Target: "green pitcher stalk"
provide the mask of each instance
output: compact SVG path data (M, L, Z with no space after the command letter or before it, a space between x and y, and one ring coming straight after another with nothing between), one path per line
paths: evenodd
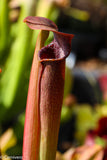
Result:
M30 78L28 94L26 110L25 125L24 129L23 152L23 160L55 160L56 153L57 147L58 136L60 121L61 108L63 99L64 86L65 72L65 58L69 55L71 48L71 41L74 35L59 32L57 27L51 20L41 17L34 17L28 16L30 17L25 18L24 22L32 29L39 29L41 30L38 36L32 66ZM45 42L48 37L48 32L51 31L54 33L54 39L48 46L44 47Z

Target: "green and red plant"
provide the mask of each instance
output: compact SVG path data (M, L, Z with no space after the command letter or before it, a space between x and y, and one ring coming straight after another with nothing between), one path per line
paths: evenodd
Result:
M36 45L31 72L29 86L27 102L25 122L24 132L23 149L23 160L55 160L57 145L58 136L60 121L61 108L63 99L64 82L65 76L65 59L69 54L71 50L71 41L74 35L70 34L67 34L59 32L57 26L53 22L48 19L40 17L33 17L30 16L24 19L24 21L31 29L39 29L41 30L38 36L37 40ZM48 37L49 31L52 31L54 34L54 40L48 45L44 47L45 42Z

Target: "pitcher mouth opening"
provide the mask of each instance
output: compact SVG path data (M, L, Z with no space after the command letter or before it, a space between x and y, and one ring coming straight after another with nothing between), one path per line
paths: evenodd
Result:
M59 60L63 59L64 55L64 50L63 52L62 48L60 48L55 40L48 45L42 48L39 52L39 58L41 62L44 61L52 61Z

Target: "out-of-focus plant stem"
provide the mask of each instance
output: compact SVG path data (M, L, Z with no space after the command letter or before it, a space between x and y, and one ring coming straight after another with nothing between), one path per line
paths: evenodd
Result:
M24 2L22 4L20 16L18 23L18 35L13 45L12 46L11 51L6 63L6 67L5 67L3 75L1 81L1 89L2 101L3 105L7 108L9 108L12 104L16 95L16 93L17 89L20 84L23 77L24 71L27 64L28 59L30 55L29 54L30 47L29 40L30 39L32 38L32 33L23 23L23 17L27 16L28 15L34 15L35 7L35 1L33 0L28 3ZM34 6L34 10L33 8Z
M0 61L3 55L4 56L3 54L5 54L5 51L7 47L9 38L9 13L8 15L9 11L8 4L8 0L0 0Z
M53 21L57 21L55 20L59 17L58 16L59 11L55 4L54 0L49 1L51 0L40 0L38 3L37 9L36 12L36 16L46 17L47 18L52 19Z

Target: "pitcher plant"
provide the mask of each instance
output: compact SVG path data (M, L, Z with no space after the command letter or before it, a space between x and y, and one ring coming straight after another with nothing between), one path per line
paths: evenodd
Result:
M39 28L40 32L37 39L33 60L30 77L30 78L27 101L25 121L24 131L23 146L23 160L55 160L56 153L57 147L58 135L60 123L61 108L62 106L64 88L65 70L65 61L66 57L70 54L71 48L71 41L74 35L70 34L66 34L58 31L57 26L51 20L41 17L35 17L29 16L24 19L24 21L28 26L28 27L34 30ZM48 45L44 47L44 44L49 35L49 31L52 31L54 35L54 40Z

